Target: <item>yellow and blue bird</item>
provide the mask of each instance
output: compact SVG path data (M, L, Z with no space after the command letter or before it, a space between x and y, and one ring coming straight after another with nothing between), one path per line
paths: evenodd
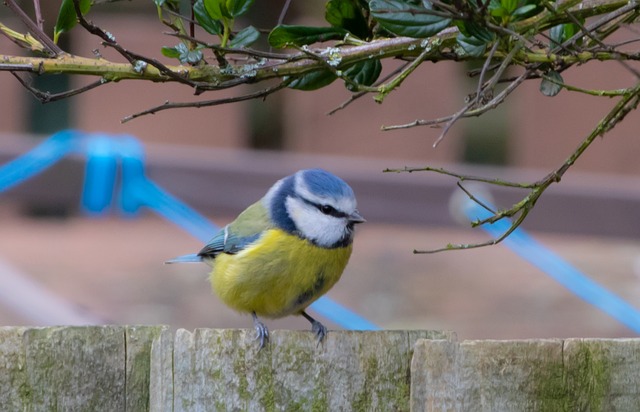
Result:
M334 286L341 276L351 254L355 225L366 221L358 212L356 199L352 188L340 178L322 169L308 169L299 171L276 182L261 199L247 208L232 222L219 231L198 254L185 255L171 260L166 263L191 262L205 262L212 267L210 278L213 290L226 305L240 312L251 313L261 349L269 339L268 329L258 317L278 318L290 315L301 315L311 323L313 332L320 343L326 334L326 327L306 313L305 309Z

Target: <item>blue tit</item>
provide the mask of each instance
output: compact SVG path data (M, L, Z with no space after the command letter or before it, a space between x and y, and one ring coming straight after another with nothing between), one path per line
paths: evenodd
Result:
M212 267L210 278L213 291L228 306L240 312L251 313L261 349L269 339L268 329L258 317L279 318L291 315L301 315L309 321L320 343L327 332L326 327L306 313L305 309L334 286L341 276L351 254L355 225L366 221L358 212L356 199L352 188L339 177L319 168L299 171L276 182L261 199L247 208L232 222L219 231L199 253L178 257L166 263L203 261Z

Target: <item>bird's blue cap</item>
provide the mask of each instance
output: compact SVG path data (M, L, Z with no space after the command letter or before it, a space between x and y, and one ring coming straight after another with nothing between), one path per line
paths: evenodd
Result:
M322 169L314 169L302 170L302 177L306 185L311 192L319 196L344 197L354 197L354 193L351 187L342 179Z

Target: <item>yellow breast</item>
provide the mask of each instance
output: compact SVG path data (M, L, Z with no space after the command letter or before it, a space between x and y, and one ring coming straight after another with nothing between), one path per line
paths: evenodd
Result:
M278 229L268 230L257 242L235 255L221 254L214 259L211 279L213 290L225 304L239 311L246 312L254 312L258 315L269 317L281 317L298 313L329 290L339 279L349 259L352 249L351 245L342 248L328 249L320 248L307 241Z

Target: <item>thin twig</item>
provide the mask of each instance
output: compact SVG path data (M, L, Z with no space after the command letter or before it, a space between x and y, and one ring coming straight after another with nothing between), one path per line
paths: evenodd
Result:
M517 77L499 94L486 104L480 107L466 111L460 118L476 117L481 115L490 110L494 109L498 105L523 82L527 79L530 74L528 70L524 73ZM418 126L437 126L450 121L453 119L454 115L428 120L416 120L410 123L387 126L382 126L380 130L385 131L410 128Z
M520 226L528 214L529 210L523 210L516 220L510 225L509 229L502 234L498 238L479 243L469 244L448 244L446 247L432 250L414 250L413 254L432 254L446 251L459 250L465 250L478 248L482 247L491 246L498 244L508 237L511 233Z
M36 17L36 21L35 22L40 31L44 32L44 20L42 17L41 9L40 4L40 0L33 0L34 8L34 12Z
M290 6L291 2L291 0L286 0L285 4L284 4L279 16L277 23L277 25L281 25L283 23Z
M479 76L478 82L478 86L476 92L476 99L481 99L482 91L483 91L484 79L486 74L489 69L492 60L499 45L499 41L495 41L488 55L483 64L482 69Z
M427 15L453 19L455 18L457 19L466 18L466 16L453 9L449 6L447 6L443 3L439 3L440 6L447 11L438 11L433 8L429 9L423 7L419 8L413 7L409 7L404 11L412 14L413 15ZM395 14L399 11L396 9L380 9L375 12L378 14Z
M171 102L167 101L163 104L151 108L125 117L121 121L122 124L142 116L153 114L164 110L182 108L197 108L214 106L261 98L265 97L278 91L288 86L289 82L287 81L283 81L276 86L267 88L254 93L234 97L194 102Z
M12 75L30 92L42 103L48 103L77 95L96 88L109 82L107 79L101 79L93 82L81 87L63 92L53 94L48 92L43 92L33 87L21 77L15 73L11 72Z
M457 186L473 201L477 204L479 205L489 212L495 215L497 212L495 211L489 206L475 196L469 191L464 187L460 181L459 181L455 183L457 184Z
M591 96L604 97L611 97L622 96L628 94L629 90L625 88L621 89L602 90L596 89L586 89L575 86L569 85L565 83L547 75L542 74L538 77L545 79L545 80L563 87L567 90L581 93L586 94Z
M336 113L336 112L345 108L356 100L360 98L369 93L366 91L362 91L357 93L353 93L348 99L327 113L327 115L332 115ZM386 75L382 78L375 82L373 86L376 87L385 82L396 75L403 70L411 63L409 62L404 62L403 64Z
M423 121L417 120L408 124L389 126L384 126L380 129L385 131L403 128L409 128L417 126L432 125L445 123L445 126L433 145L434 148L443 140L452 126L460 119L464 117L476 116L502 103L513 90L526 79L527 72L517 78L504 90L487 103L482 102L482 97L487 89L492 91L505 70L511 63L515 54L521 49L523 43L517 43L505 57L491 79L486 86L482 86L483 75L481 71L478 90L470 101L463 107L454 114L445 118L435 119L435 121ZM486 59L483 69L488 66L496 50L495 44ZM480 103L480 109L472 110L474 107L478 107Z
M431 147L436 148L439 144L445 137L452 126L469 111L472 107L476 105L477 101L477 97L471 101L464 106L457 112L453 115L452 115L450 119L445 125L438 137Z
M428 167L430 166L422 167L405 167L403 168L394 169L388 168L383 170L383 173L402 173L427 172L432 172L456 178L460 181L472 181L507 187L526 189L533 189L539 185L536 183L523 183L511 182L500 179L492 178L488 178L480 176L461 174L442 168Z
M382 103L387 94L399 87L410 74L422 64L430 53L431 45L427 44L423 46L423 51L405 68L396 76L393 79L377 88L379 90L378 95L373 98L378 103Z
M9 7L20 19L31 33L44 45L49 55L56 56L63 54L64 52L59 46L55 44L51 38L45 34L43 30L41 30L37 24L33 22L29 16L16 4L15 0L4 0L5 5Z
M220 45L207 42L181 33L169 32L164 32L163 34L192 42L213 50L216 50L225 54L234 54L245 55L253 57L264 58L273 60L292 61L302 59L306 57L302 52L296 55L281 53L267 52L255 49L245 47L241 48L234 48L220 47Z

